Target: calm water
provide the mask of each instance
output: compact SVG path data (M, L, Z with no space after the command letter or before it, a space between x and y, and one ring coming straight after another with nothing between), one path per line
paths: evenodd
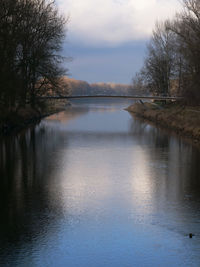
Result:
M0 266L100 267L165 266L200 266L200 151L196 148L173 136L147 124L134 119L130 114L122 109L129 105L128 100L119 101L98 99L98 101L74 101L73 106L65 111L44 120L38 125L19 134L0 141L0 212L1 216L0 233ZM196 234L191 240L188 236L189 232Z

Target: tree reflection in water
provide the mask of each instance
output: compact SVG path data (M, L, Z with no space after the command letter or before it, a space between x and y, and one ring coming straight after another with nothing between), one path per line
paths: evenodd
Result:
M51 166L56 159L54 156L55 147L62 149L63 145L67 150L67 145L66 138L60 136L58 139L53 131L48 131L44 128L37 127L29 130L15 137L14 136L7 139L3 139L0 144L0 151L1 155L0 160L0 170L1 184L0 188L1 204L0 209L1 215L0 240L5 246L5 242L16 243L22 239L27 240L29 243L35 235L43 232L43 228L46 228L53 221L60 216L62 216L62 209L60 205L58 196L54 196L55 192L51 193L51 177L53 177L53 170ZM45 212L51 210L51 213Z

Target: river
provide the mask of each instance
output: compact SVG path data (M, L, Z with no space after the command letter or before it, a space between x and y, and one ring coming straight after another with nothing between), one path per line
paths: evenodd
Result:
M185 267L200 266L200 149L172 134L133 118L131 114L124 110L132 100L92 99L90 100L72 100L72 106L61 112L44 119L38 124L16 134L0 140L0 212L1 216L0 233L0 266L61 267L137 267L178 266ZM194 233L193 239L188 237L189 233Z

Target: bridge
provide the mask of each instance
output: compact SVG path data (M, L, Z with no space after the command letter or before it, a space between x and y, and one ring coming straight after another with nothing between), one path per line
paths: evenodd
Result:
M54 100L63 99L69 99L67 100L73 99L90 98L122 98L144 100L172 100L177 101L175 100L179 100L183 99L181 97L167 96L142 96L124 95L120 95L122 96L116 95L81 95L73 96L68 95L70 96L43 96L38 98L41 99L56 99Z

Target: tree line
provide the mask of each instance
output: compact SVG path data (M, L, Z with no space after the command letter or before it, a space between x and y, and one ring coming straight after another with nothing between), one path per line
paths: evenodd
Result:
M114 95L112 96L119 95L129 95L138 94L138 91L133 91L132 86L128 84L107 83L102 82L96 83L89 83L85 81L77 80L65 76L65 77L62 78L63 90L61 91L62 95L65 95L69 93L69 94L74 96L81 95L79 96L90 95ZM50 91L50 95L52 95L51 93Z
M146 57L142 69L137 73L133 79L133 86L141 88L145 87L150 89L150 91L157 95L166 95L175 94L181 96L183 96L188 103L199 104L200 102L200 0L182 0L183 8L181 12L177 13L173 19L156 23L155 29L153 31L152 36L148 44Z
M59 53L61 49L63 40L64 40L66 31L65 27L68 20L61 15L59 13L54 0L1 0L0 17L0 101L0 106L7 110L16 109L29 103L33 108L36 103L36 96L42 94L50 89L59 90L59 79L66 71L62 66L63 58Z

